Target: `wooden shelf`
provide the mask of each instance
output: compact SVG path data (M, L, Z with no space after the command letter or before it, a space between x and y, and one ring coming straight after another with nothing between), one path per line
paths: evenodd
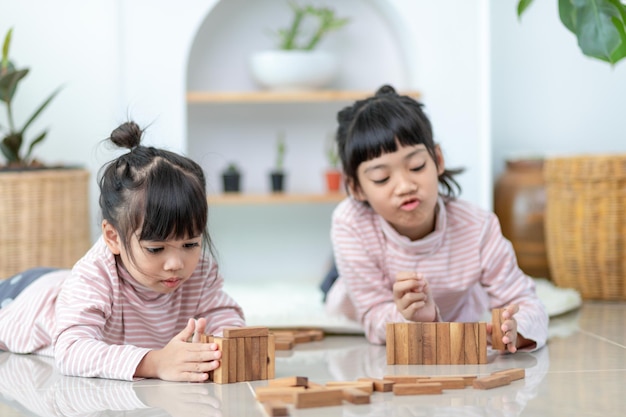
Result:
M187 103L260 103L294 103L299 102L303 103L320 102L347 101L352 101L362 99L371 96L374 92L356 91L321 90L317 91L295 92L267 91L252 91L230 92L193 91L187 92ZM415 98L419 98L421 94L417 91L400 91L399 94L408 95Z
M337 203L343 200L347 196L342 191L337 193L315 194L301 194L285 193L257 194L235 193L212 194L208 196L208 200L209 206L214 205L241 205L264 204L318 204Z

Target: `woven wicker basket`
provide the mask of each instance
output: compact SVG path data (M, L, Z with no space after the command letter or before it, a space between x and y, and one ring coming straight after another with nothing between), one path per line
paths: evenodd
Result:
M577 288L585 299L615 300L626 299L626 155L594 155L547 159L543 168L546 187L546 203L545 224L546 246L552 279L557 286Z
M46 169L27 171L8 171L0 172L0 280L31 267L42 266L70 268L91 246L90 233L88 185L89 171L81 169Z

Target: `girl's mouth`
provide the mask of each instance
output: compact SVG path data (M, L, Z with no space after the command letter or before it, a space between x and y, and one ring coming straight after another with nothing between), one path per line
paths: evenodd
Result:
M406 211L411 211L415 209L419 204L419 200L415 199L414 200L410 200L405 202L400 206L401 210Z
M173 288L177 286L181 281L181 280L177 278L173 278L163 281L162 281L165 286L169 288Z

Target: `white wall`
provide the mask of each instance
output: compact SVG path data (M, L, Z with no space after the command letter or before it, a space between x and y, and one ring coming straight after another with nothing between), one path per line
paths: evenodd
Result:
M119 123L131 118L143 125L149 124L147 143L183 152L188 148L186 93L188 69L193 41L206 16L218 4L217 0L183 0L176 2L161 0L97 0L88 2L31 0L16 2L0 0L2 34L10 25L15 28L12 55L18 63L32 67L33 72L21 88L16 114L22 114L33 108L47 92L64 82L67 86L40 119L40 126L51 126L50 136L38 154L43 160L81 163L90 168L94 176L91 199L94 222L94 238L98 236L96 175L98 167L116 155L99 144ZM367 0L390 24L397 23L403 55L393 73L406 78L407 88L419 89L434 126L436 139L442 144L449 166L465 166L468 170L460 179L466 198L486 207L491 204L491 174L489 132L488 39L489 6L487 0ZM328 231L330 207L318 206L294 211L289 207L267 212L268 208L242 208L239 217L244 227L235 230L238 208L221 209L228 212L225 223L217 220L215 239L221 255L225 274L275 277L307 274L311 279L319 279L325 269L320 254L329 253ZM288 220L291 227L317 231L314 257L307 250L307 232L295 237L303 244L294 249L266 227L282 218ZM255 248L262 247L277 257L256 262L245 261L245 246L253 256ZM377 55L360 56L359 66L364 72L390 63L381 63ZM302 161L292 160L293 166L305 165L306 155ZM359 36L364 43L375 32ZM284 259L292 261L286 270Z
M492 30L492 115L493 168L496 175L502 172L506 157L532 154L549 157L582 153L626 152L626 135L623 122L626 109L626 60L613 67L606 63L586 57L579 50L575 36L562 25L558 16L557 0L535 1L518 22L516 12L517 0L490 1Z

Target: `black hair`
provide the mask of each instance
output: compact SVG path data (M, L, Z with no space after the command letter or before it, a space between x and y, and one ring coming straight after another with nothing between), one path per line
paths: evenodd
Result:
M359 186L357 171L361 163L378 157L383 154L397 151L398 143L402 146L411 146L423 144L437 165L436 150L436 145L433 138L431 123L423 111L423 104L406 95L399 95L393 87L388 85L384 85L376 91L375 95L358 101L340 111L337 116L339 124L336 134L336 140L345 176L355 187ZM454 176L464 171L460 169L445 169L443 173L439 175L440 194L448 198L454 198L461 193L461 188Z
M131 121L122 124L113 131L108 139L119 147L130 149L130 151L109 162L102 167L99 173L100 196L99 201L102 217L116 229L126 248L130 248L130 242L133 235L139 231L138 240L162 241L173 239L184 239L202 235L203 247L213 253L212 243L208 231L208 208L205 176L200 165L188 158L166 150L140 145L143 130L135 123ZM133 254L129 252L130 259L134 259Z

